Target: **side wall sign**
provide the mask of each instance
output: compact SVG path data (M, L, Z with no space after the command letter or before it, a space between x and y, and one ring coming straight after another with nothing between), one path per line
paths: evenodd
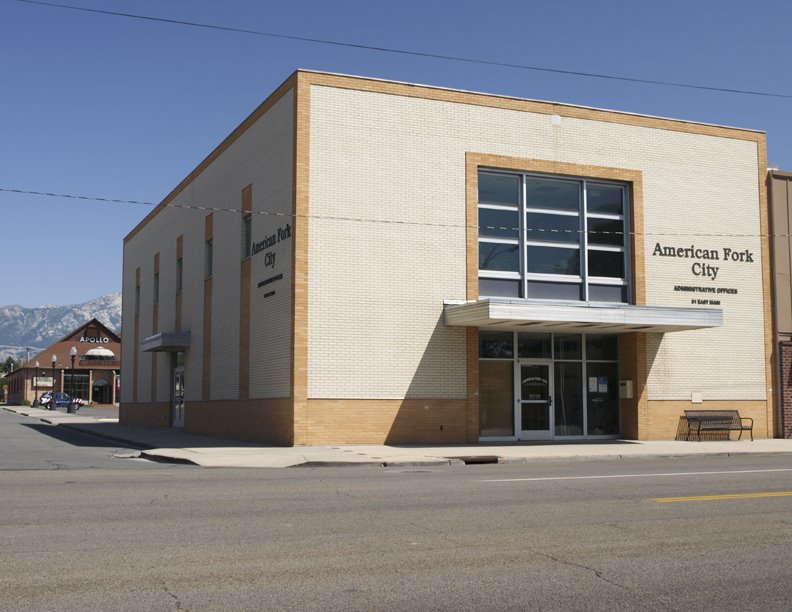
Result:
M291 225L287 223L286 225L279 228L272 234L254 243L251 250L253 256L263 253L264 264L265 268L271 268L275 271L276 261L276 254L274 250L277 244L292 237ZM259 288L267 286L282 280L284 274L280 273L271 276L258 283ZM263 297L265 298L273 296L277 292L272 287Z

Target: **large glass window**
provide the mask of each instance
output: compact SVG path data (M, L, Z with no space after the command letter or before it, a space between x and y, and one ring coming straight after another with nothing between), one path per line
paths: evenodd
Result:
M483 358L494 358L498 359L502 358L511 359L514 355L513 342L514 344L513 332L508 331L504 332L481 331L479 335L480 355Z
M627 185L596 180L577 179L488 170L478 173L479 257L479 294L484 297L516 297L540 299L626 303L629 299L628 228Z
M523 385L516 390L514 377L515 367L524 369L537 366L553 368L552 406L549 412L540 415L521 413L522 430L550 427L554 438L613 436L620 432L619 371L618 336L607 334L589 334L522 332L480 329L479 337L480 433L482 437L515 437L516 410L515 399L530 400L532 391Z
M557 361L554 365L555 369L554 374L555 395L554 400L554 413L555 436L579 436L584 434L583 404L582 363Z
M72 373L70 369L64 372L64 379L65 391L70 397L87 400L89 397L88 388L89 376L87 373L79 372Z
M592 435L610 435L617 434L619 430L618 364L609 362L587 362L588 391L587 404L587 434Z
M522 359L532 358L537 359L548 359L552 357L551 346L551 334L547 333L535 333L519 332L517 335L518 357Z

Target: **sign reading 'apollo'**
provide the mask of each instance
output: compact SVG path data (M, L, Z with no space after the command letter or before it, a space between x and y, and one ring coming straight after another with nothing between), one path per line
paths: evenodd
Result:
M80 343L101 344L106 344L110 342L110 339L107 337L92 337L82 336L79 341Z

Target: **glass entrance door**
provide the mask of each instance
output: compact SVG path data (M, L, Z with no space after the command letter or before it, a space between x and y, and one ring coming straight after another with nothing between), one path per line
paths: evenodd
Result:
M171 427L184 428L184 396L185 390L184 371L184 367L176 367L173 371L173 391L171 409Z
M552 439L552 365L550 361L519 361L515 364L516 370L516 385L515 394L517 407L516 421L518 425L518 438L525 440L537 440Z

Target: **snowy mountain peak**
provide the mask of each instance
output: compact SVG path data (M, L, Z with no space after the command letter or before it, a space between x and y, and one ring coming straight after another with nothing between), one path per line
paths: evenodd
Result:
M83 303L64 306L51 305L29 308L13 305L0 307L0 361L9 356L16 358L32 355L42 350L94 317L118 334L121 330L121 293L112 293Z

